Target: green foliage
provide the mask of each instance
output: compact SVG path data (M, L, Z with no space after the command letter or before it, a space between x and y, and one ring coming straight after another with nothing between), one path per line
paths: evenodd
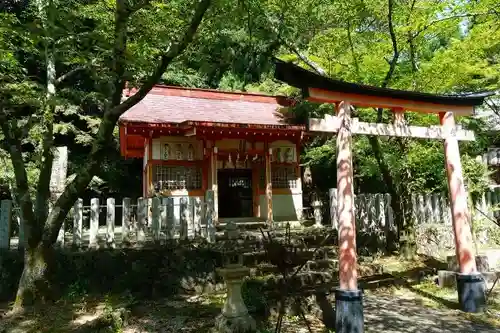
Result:
M49 279L68 300L77 300L89 294L121 293L126 292L131 295L141 295L151 297L169 296L183 290L191 289L196 285L216 284L211 277L215 267L220 266L222 262L220 254L207 247L200 247L196 249L185 249L172 245L146 249L101 250L81 252L58 250L54 252L56 265L49 274ZM0 257L0 300L7 301L13 299L23 266L23 258L21 252L1 252Z
M270 305L268 303L265 286L263 281L255 280L246 280L242 286L242 298L250 313L254 315L259 315L264 316L268 313L270 309Z

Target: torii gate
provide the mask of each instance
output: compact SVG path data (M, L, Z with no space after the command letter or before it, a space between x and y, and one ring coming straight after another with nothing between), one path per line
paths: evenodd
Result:
M460 269L457 279L458 298L462 309L467 312L477 312L483 309L485 302L484 292L485 286L482 277L477 271L469 217L466 192L463 179L458 140L474 140L474 133L460 128L455 123L455 115L468 116L473 114L474 107L482 104L485 98L493 93L485 93L463 96L435 95L361 85L335 80L310 72L295 65L277 60L275 78L301 89L305 98L310 101L336 104L336 116L326 115L324 119L309 119L309 130L313 132L337 133L337 214L339 229L339 287L336 291L336 333L363 333L363 316L362 293L358 288L357 279L357 264L353 182L352 151L351 142L353 134L359 134L434 139L444 140L445 162L448 181L457 259ZM353 105L364 107L390 108L394 113L394 124L366 123L351 117L351 109ZM404 111L439 114L441 126L424 127L408 126L404 123Z

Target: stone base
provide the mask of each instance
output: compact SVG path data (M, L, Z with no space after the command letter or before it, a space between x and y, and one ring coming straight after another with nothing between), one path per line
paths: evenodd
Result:
M439 287L444 288L455 288L456 286L456 272L453 271L441 270L439 271L438 272L438 283Z
M363 333L364 331L363 298L362 290L353 290L355 291L348 290L336 289L335 293L336 307L336 319L335 321L336 333Z
M256 323L254 319L248 314L237 317L233 317L229 318L222 314L220 314L215 321L215 326L214 333L252 333L256 332Z
M463 274L457 273L456 275L458 296L460 308L465 312L473 313L484 312L486 305L486 287L483 276L480 274Z
M489 261L488 262L488 257L483 255L476 255L475 259L476 263L477 269L480 272L486 272L490 270ZM455 255L451 256L447 256L447 263L448 267L447 267L449 271L454 271L458 272L459 270L459 266L457 262L456 257Z

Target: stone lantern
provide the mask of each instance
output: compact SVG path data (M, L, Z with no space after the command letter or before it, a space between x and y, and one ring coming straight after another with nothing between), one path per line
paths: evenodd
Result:
M227 290L227 296L221 314L216 318L215 325L215 332L220 333L250 333L256 331L256 322L249 314L241 294L241 287L245 278L250 275L250 269L244 266L242 254L236 250L236 245L239 234L238 228L234 222L229 222L226 226L225 234L227 241L224 252L225 256L225 262L222 268L217 269L217 273L222 276L226 284Z

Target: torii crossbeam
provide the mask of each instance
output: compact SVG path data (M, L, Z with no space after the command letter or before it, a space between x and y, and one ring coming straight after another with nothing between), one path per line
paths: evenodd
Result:
M363 316L362 293L357 286L357 263L353 181L352 150L351 143L353 134L406 137L443 140L448 181L457 259L461 272L457 275L459 302L465 312L477 312L483 309L485 302L484 294L485 286L481 276L477 271L465 188L463 179L458 140L474 140L474 133L455 125L455 115L468 116L473 114L475 106L481 105L486 97L493 93L484 93L464 96L448 95L437 95L382 88L355 84L336 80L310 72L293 64L277 60L275 78L301 89L304 97L313 102L336 104L336 116L326 115L324 119L310 119L309 128L310 132L337 133L337 212L339 231L339 287L336 291L336 333L363 333ZM366 123L351 117L351 106L384 108L391 109L394 113L394 124ZM404 118L404 111L410 111L439 114L441 126L422 127L405 125Z

